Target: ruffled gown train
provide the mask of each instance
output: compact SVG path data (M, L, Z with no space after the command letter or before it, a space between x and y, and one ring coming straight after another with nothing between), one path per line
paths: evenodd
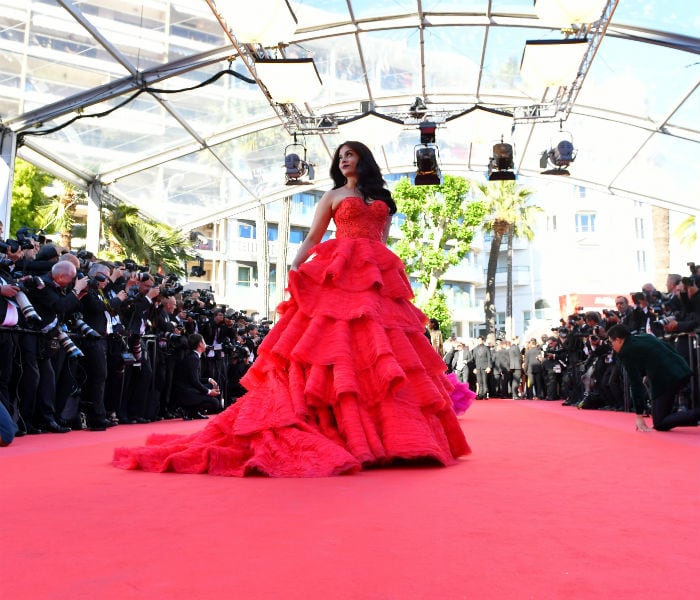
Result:
M115 449L113 464L119 468L239 476L258 473L276 477L308 477L336 475L392 462L397 459L431 459L446 466L471 452L453 409L450 393L456 386L444 375L445 364L424 335L426 316L411 303L412 292L401 260L380 241L389 210L381 200L366 205L359 197L346 197L335 212L336 237L316 246L311 259L289 274L290 298L277 308L280 318L260 345L258 357L242 381L248 392L234 404L210 420L204 429L191 435L150 435L144 447Z

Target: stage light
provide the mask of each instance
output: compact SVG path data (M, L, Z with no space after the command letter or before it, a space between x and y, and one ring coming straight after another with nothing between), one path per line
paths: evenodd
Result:
M286 185L297 185L310 183L314 177L314 172L313 165L307 161L307 150L305 145L297 141L296 133L294 135L294 142L286 146L284 159L285 179Z
M427 121L419 123L420 135L420 144L434 144L436 141L436 125L434 122Z
M545 168L550 164L556 168L546 170L541 172L541 174L552 175L559 175L568 176L570 174L567 168L575 159L577 154L571 139L563 138L555 146L553 145L550 149L543 152L540 162L540 168Z
M208 273L204 269L204 259L198 256L198 265L192 266L189 275L191 277L203 277Z
M438 151L437 146L429 145L416 146L415 155L415 163L417 170L414 179L414 185L438 185L442 184L441 175L438 163Z
M517 179L513 170L514 166L513 155L513 148L511 144L505 143L501 139L501 142L493 145L493 153L490 159L488 167L488 181L511 180Z

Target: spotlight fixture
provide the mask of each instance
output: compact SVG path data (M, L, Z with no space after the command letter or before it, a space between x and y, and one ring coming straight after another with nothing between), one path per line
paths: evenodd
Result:
M435 144L436 140L436 134L435 136L436 127L436 123L429 121L424 121L419 124L420 134L420 143L425 145L426 144Z
M295 132L293 144L286 145L285 152L284 162L286 185L293 185L306 184L313 180L314 176L314 172L313 165L307 161L307 150L305 145L297 141L297 137ZM308 175L307 180L302 179Z
M414 179L414 185L441 185L442 182L440 170L438 164L438 148L434 145L423 145L416 146L415 153L415 163L417 170Z
M570 174L567 168L575 159L577 153L575 149L570 135L568 133L567 136L560 140L556 145L552 145L550 149L544 151L540 159L540 168L546 169L549 163L554 168L543 171L540 174L551 175L559 175L568 176ZM566 134L562 130L560 134Z
M488 170L488 181L513 180L517 179L513 170L514 166L513 155L513 149L512 144L504 143L502 138L501 142L493 145L493 154L489 161Z
M410 115L415 118L422 118L425 114L427 112L427 108L422 98L416 97L414 102L409 109Z
M198 256L198 265L192 266L189 275L191 277L204 277L208 273L204 269L204 259Z

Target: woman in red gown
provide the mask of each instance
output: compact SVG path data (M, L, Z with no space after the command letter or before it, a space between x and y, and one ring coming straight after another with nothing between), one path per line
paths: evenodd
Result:
M363 144L351 141L343 143L335 152L330 171L335 187L321 197L309 232L292 264L288 285L290 299L277 306L280 318L262 342L257 359L242 381L248 392L233 405L209 421L205 429L190 435L150 435L144 447L115 449L114 465L120 468L240 476L257 473L277 477L308 477L338 475L399 460L431 459L447 466L471 452L453 410L450 395L454 385L444 376L445 364L424 335L426 316L410 302L413 295L401 260L385 246L392 216L397 209L371 151ZM336 225L336 238L320 243L332 218Z

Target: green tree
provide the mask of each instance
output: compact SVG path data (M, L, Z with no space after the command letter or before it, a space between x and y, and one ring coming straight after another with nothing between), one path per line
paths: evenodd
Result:
M533 224L535 214L543 210L539 207L528 203L533 191L517 185L515 181L499 181L479 185L486 206L487 216L482 228L493 235L488 260L484 309L487 334L495 335L496 330L495 323L495 283L497 267L503 236L507 234L507 291L506 314L509 325L508 335L512 337L512 259L513 237L522 237L531 241L534 237Z
M674 236L678 237L681 245L689 250L694 247L698 240L696 222L696 215L688 215L682 222L677 225L673 232Z
M81 193L72 186L67 184L63 184L63 190L56 195L48 199L45 204L37 207L40 226L48 233L52 233L59 232L61 237L60 245L70 250L72 243L72 232L76 219L76 210L81 198Z
M430 310L436 307L434 297L441 287L441 278L449 268L460 263L469 252L474 235L484 217L485 209L482 202L475 201L470 193L475 184L463 177L444 175L443 184L434 186L414 186L407 178L400 180L392 192L397 203L398 211L407 217L400 227L404 237L393 244L393 249L404 262L408 273L416 278L423 287L418 294L418 303L430 317L438 319L442 325L449 326L451 322L440 308L435 314Z
M41 229L38 207L45 203L45 196L41 190L52 183L54 177L20 158L16 158L13 183L10 225L6 230L6 237L12 237L18 228L25 226L34 229Z
M152 271L161 268L166 272L181 275L185 275L185 261L195 259L195 254L188 236L180 231L150 218L141 213L138 208L124 203L105 202L103 206L102 225L107 247L105 252L113 258L129 258L139 263L149 265Z

